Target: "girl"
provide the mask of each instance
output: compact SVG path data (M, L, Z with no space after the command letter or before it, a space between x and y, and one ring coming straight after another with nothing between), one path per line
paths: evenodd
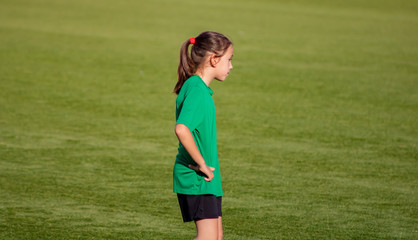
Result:
M224 81L232 68L231 62L233 54L232 42L226 37L219 33L208 31L201 33L197 38L192 38L184 42L180 51L180 60L178 68L178 81L173 91L178 95L176 101L176 121L175 132L179 140L179 146L173 172L173 187L178 196L179 204L184 222L194 221L197 229L197 235L195 239L223 239L221 202L223 195L217 150L216 120L214 103L212 97L213 92L209 86L213 79ZM189 55L189 44L192 46Z

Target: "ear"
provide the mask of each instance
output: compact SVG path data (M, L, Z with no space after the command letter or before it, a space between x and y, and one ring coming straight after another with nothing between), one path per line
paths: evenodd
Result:
M212 67L214 67L219 63L220 59L220 57L217 57L216 54L213 54L211 55L209 60Z

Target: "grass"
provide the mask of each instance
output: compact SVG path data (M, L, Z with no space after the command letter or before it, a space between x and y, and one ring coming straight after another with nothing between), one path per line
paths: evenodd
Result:
M182 223L176 197L172 192L172 170L177 144L173 131L175 95L170 93L175 83L179 47L184 40L208 29L222 32L232 38L235 47L234 69L225 83L212 83L217 110L219 151L225 196L223 204L225 239L418 239L417 147L418 139L418 5L413 1L267 1L78 1L16 1L0 1L0 239L193 239L195 225Z

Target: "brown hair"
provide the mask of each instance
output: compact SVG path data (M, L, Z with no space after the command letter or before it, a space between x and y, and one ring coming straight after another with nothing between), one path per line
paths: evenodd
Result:
M177 72L178 80L173 91L174 93L178 94L185 81L192 76L196 71L198 67L202 64L205 59L207 53L214 53L218 57L222 57L230 46L232 45L232 42L225 36L219 33L211 31L205 31L200 34L195 38L195 42L192 46L189 54L190 39L186 40L182 45L180 51L180 59Z

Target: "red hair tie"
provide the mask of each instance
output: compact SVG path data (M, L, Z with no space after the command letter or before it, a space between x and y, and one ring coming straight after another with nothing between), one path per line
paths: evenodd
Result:
M195 38L190 38L190 44L195 44Z

